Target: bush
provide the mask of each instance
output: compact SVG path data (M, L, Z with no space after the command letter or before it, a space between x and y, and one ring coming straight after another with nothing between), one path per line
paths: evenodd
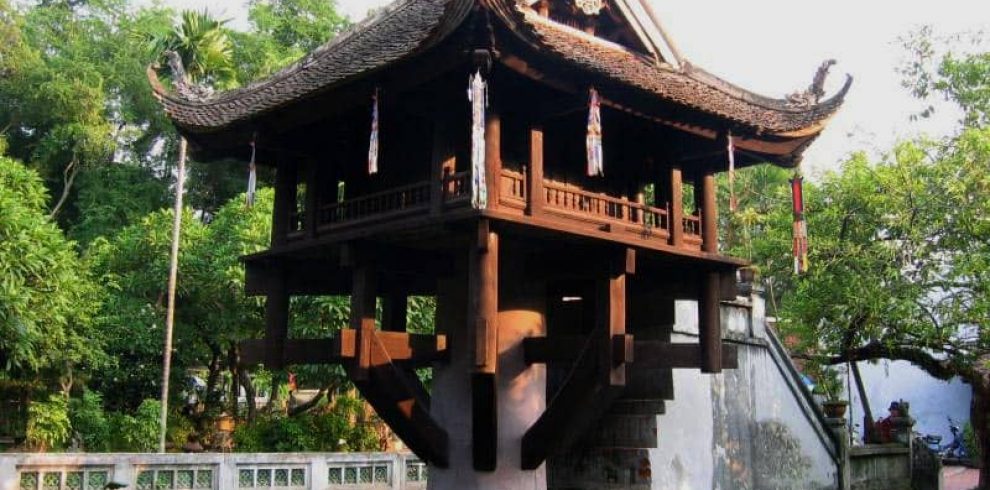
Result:
M159 432L161 403L152 399L146 399L140 405L134 416L115 412L110 417L110 425L116 437L111 445L112 451L125 452L150 452L157 449Z
M102 396L98 392L92 391L85 391L81 398L71 400L69 404L69 413L72 429L80 440L84 449L89 452L104 452L109 450L111 446L110 433L110 423L104 411Z
M240 424L236 428L233 435L236 452L285 452L308 451L324 452L333 451L362 451L378 449L378 438L376 432L367 424L350 422L363 406L360 401L349 397L339 397L332 409L324 411L313 411L289 417L278 413L258 417L253 422Z
M41 451L64 448L70 438L71 428L67 399L60 394L51 394L46 402L30 402L28 409L28 419L26 435L28 444Z
M971 461L976 462L982 462L981 449L979 442L971 423L967 422L963 428L963 441L965 449Z

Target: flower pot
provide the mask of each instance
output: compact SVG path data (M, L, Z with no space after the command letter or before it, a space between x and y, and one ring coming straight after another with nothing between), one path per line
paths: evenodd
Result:
M846 401L826 401L822 403L822 408L827 418L844 418L848 404Z

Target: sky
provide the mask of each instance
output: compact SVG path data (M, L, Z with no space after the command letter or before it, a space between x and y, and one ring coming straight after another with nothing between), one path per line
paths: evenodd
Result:
M938 110L933 119L912 123L910 116L920 111L922 104L908 96L895 69L905 61L905 53L897 39L923 25L932 25L937 35L968 31L990 31L990 3L985 0L834 0L814 3L800 0L650 0L667 33L687 60L731 82L761 94L779 98L807 87L820 63L833 58L838 61L825 87L831 95L840 86L847 72L855 79L844 106L818 140L805 154L804 172L812 176L837 167L844 157L853 151L864 150L878 156L898 140L922 133L937 136L949 133L960 116L948 107ZM166 4L182 8L208 9L219 16L234 19L234 26L245 24L244 0L164 0ZM339 10L357 22L369 9L386 4L388 0L337 0Z

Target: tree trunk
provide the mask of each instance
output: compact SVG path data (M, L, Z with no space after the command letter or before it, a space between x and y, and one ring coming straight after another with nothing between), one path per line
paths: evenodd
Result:
M256 401L256 391L252 381L247 370L243 369L239 366L237 371L239 376L240 384L244 387L247 409L247 419L249 422L255 420L257 412Z
M63 188L60 196L58 200L50 213L49 217L55 219L68 198L74 181L79 171L77 158L73 158L63 171ZM180 148L180 155L184 155L184 149ZM180 158L184 158L184 156L180 156ZM182 166L180 163L180 170Z
M238 355L235 345L231 345L228 351L228 367L231 377L231 384L229 390L230 415L236 419L238 416L238 401L240 390L240 383L238 373Z

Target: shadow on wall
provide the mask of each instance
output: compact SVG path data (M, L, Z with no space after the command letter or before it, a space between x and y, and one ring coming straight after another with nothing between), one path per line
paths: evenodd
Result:
M799 440L792 435L788 426L777 420L768 420L752 423L752 429L753 461L754 484L756 488L763 490L790 490L806 483L811 463L810 459L804 455Z

